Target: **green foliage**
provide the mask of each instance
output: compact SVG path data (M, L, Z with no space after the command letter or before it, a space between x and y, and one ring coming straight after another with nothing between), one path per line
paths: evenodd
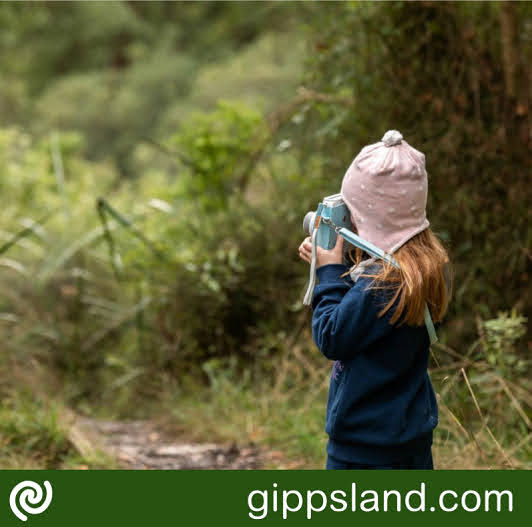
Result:
M176 56L163 49L141 64L119 72L97 73L82 73L69 76L50 85L40 98L36 108L40 124L36 130L42 132L45 128L81 130L88 139L87 153L91 158L101 159L113 156L121 168L129 168L128 156L138 142L153 140L152 134L167 105L188 92L193 78L191 61L187 58ZM83 104L65 104L65 101L83 101ZM102 120L102 108L105 108L105 118Z
M95 450L84 455L80 453L70 439L69 430L70 425L64 422L61 415L64 410L57 402L40 400L28 392L20 391L0 398L0 464L3 468L24 469L32 468L47 469L54 469L67 467L74 468L81 466L88 468L114 468L113 462Z
M50 457L47 462L53 465L61 461L68 451L69 447L64 431L60 427L58 423L57 411L55 407L36 402L27 395L13 399L3 399L0 417L0 434L2 438L3 447L15 450L25 449L27 454L33 451L40 451L47 452Z
M498 317L490 320L484 321L483 325L485 333L484 342L484 351L490 364L495 365L502 375L506 375L512 378L526 371L527 362L516 354L516 344L526 332L526 318L513 311L509 316L508 313L500 313Z
M126 233L113 232L118 250L125 265L120 293L122 297L127 289L138 302L137 290L143 299L151 299L149 309L143 310L142 327L135 325L142 337L134 345L140 353L126 355L109 350L115 364L123 364L125 376L133 364L140 369L133 382L144 388L158 383L161 376L171 375L180 378L180 372L187 371L202 375L203 361L238 356L240 366L251 362L260 363L274 352L284 349L282 344L301 308L299 297L306 277L295 255L287 259L285 255L286 247L295 247L300 237L298 215L293 201L301 202L312 187L312 181L303 186L296 177L274 186L264 180L255 182L247 189L250 193L268 188L268 196L251 205L238 192L230 198L227 208L199 214L195 203L185 201L171 212L152 216L138 225L149 239L175 240L172 245L161 245L169 260L162 262L144 244L128 243L131 239ZM109 332L99 347L116 337L116 332ZM125 331L124 335L128 342L134 335ZM136 285L140 279L143 283L140 291ZM118 297L113 302L124 304ZM269 368L267 359L262 367ZM288 285L280 289L279 283ZM179 195L180 183L176 191Z
M79 157L79 152L84 142L78 133L62 134L53 146L56 150L64 171L74 173L76 177L65 182L53 164L52 140L50 136L40 141L35 141L32 136L16 128L0 129L0 163L3 168L3 173L0 182L0 191L11 198L7 207L2 210L3 218L16 215L19 211L28 212L37 215L65 205L65 201L71 203L78 200L78 196L86 194L94 182L94 173L89 169L90 165ZM101 166L100 183L103 190L106 185L105 178L110 182L111 173Z
M81 131L86 139L86 153L93 159L113 158L123 176L132 177L136 167L131 157L138 144L164 140L169 132L169 122L175 127L189 108L188 96L215 91L215 95L203 99L203 107L214 103L222 95L216 91L219 75L196 88L193 83L203 66L216 66L215 61L226 61L231 53L253 44L256 38L267 30L276 34L294 24L288 14L300 11L298 6L278 6L268 3L253 6L242 3L120 2L108 5L96 2L58 4L35 4L30 11L21 5L5 3L0 6L0 21L5 29L0 36L0 58L4 67L1 81L0 115L5 122L24 125L39 135L47 135L51 129ZM268 85L254 89L255 93L265 95L292 80L296 72L285 72L281 79L266 78ZM265 60L262 55L254 60Z
M261 138L259 126L262 122L261 115L253 109L240 104L225 102L219 102L216 110L208 114L199 114L193 117L173 138L170 144L178 149L180 160L189 169L189 173L180 176L187 179L182 183L185 198L193 199L206 210L213 209L227 208L229 198L240 185L249 157L253 155L256 145Z
M301 306L297 304L305 276L295 254L286 260L286 248L296 246L300 238L299 209L312 207L316 181L282 174L295 161L289 153L275 154L244 191L237 184L251 152L264 133L264 124L257 113L244 107L221 103L217 111L192 121L178 137L183 152L201 165L198 171L184 166L183 177L172 181L157 172L122 187L108 198L114 214L105 213L105 224L100 224L96 209L97 198L106 192L108 177L113 175L106 165L86 162L79 158L79 135L63 135L35 145L30 137L13 130L4 132L1 154L9 170L2 184L16 197L12 207L4 210L2 220L6 250L2 264L10 271L2 277L3 290L13 287L21 293L15 302L9 295L0 304L13 336L5 350L21 361L30 355L54 370L63 382L63 394L69 401L82 403L85 399L107 401L128 390L151 390L165 375L179 376L184 369L203 376L202 361L236 355L246 363L260 360L283 348L280 343L289 330ZM37 216L18 225L20 210L31 210L35 215L53 213L43 224L36 224ZM206 192L199 203L190 199L198 193L198 177L207 188L218 186L218 197ZM61 178L53 161L55 152L61 158ZM30 273L37 278L36 284L26 281Z

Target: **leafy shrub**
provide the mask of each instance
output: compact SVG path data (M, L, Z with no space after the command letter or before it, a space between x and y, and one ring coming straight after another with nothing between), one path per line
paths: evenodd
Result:
M489 363L497 368L503 376L507 376L511 378L523 373L526 369L528 362L521 358L516 352L516 344L526 332L526 318L513 311L510 314L503 312L496 318L482 322L485 334L483 340L484 352Z
M186 177L186 181L182 182L183 197L194 200L205 209L218 209L227 207L229 198L238 187L249 159L252 155L260 137L262 118L258 112L242 104L219 102L215 111L193 116L172 139L170 144L178 148L180 161L188 170L180 177Z

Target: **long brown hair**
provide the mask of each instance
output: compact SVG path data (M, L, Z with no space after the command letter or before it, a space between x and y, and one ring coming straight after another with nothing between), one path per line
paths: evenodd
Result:
M376 274L369 273L361 275L373 279L372 288L385 290L393 293L390 299L380 312L379 317L383 316L397 303L390 321L391 325L398 322L410 325L421 325L424 321L425 304L427 304L434 322L441 321L446 311L451 292L451 277L448 254L439 239L428 228L412 238L397 250L393 255L399 264L400 270L383 261ZM359 264L365 254L360 249L356 248L349 254L354 264Z

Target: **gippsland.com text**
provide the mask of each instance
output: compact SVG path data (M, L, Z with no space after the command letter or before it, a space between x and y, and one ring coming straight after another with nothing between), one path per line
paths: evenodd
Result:
M271 489L255 489L248 494L249 517L258 520L277 514L286 520L290 514L305 512L308 519L327 510L335 512L380 512L395 511L428 512L440 511L447 512L461 511L472 512L482 511L491 512L514 511L513 494L510 490L498 490L494 489L478 491L473 489L458 492L452 489L448 489L437 492L432 499L428 499L427 485L421 481L419 488L402 491L392 489L384 490L360 489L354 481L349 489L337 489L327 492L317 489L303 491L292 489L279 489L277 483L273 483Z

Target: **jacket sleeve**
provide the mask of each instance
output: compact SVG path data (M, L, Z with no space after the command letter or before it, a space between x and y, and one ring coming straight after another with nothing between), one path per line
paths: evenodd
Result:
M370 279L359 278L354 285L350 278L341 278L342 274L349 270L348 266L341 264L330 264L317 268L317 275L320 283L315 289L312 303L313 307L312 330L314 340L322 354L330 360L347 360L390 332L392 328L389 322L389 314L379 318L378 314L385 304L381 302L373 290L369 289Z

